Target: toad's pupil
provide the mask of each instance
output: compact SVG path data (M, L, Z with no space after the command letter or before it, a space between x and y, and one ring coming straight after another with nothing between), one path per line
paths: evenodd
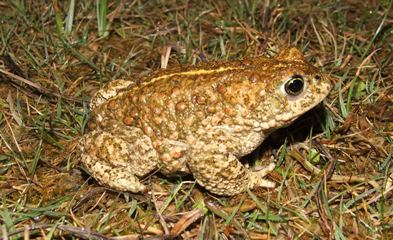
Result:
M304 82L302 77L297 75L295 76L294 76L286 83L285 88L286 92L290 95L297 95L301 93L304 86Z

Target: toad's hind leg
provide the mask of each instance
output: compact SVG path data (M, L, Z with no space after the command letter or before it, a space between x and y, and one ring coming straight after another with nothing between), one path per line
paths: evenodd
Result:
M81 146L81 160L93 177L103 184L120 191L140 192L146 190L146 187L140 183L138 177L142 177L156 168L158 160L158 156L156 152L153 148L151 140L138 128L121 126L123 127L100 130L95 130L87 134L80 140Z

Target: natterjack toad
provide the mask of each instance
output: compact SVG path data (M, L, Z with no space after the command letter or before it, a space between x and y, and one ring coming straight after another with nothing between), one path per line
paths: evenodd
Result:
M306 62L302 54L297 48L292 47L283 51L274 58L257 57L238 61L204 63L197 66L190 66L158 71L138 83L122 80L113 81L95 94L91 102L92 117L89 123L89 131L81 140L81 159L88 170L100 183L121 191L139 192L147 189L138 179L157 169L164 174L188 173L193 175L198 183L213 193L221 195L235 195L249 188L260 186L273 186L262 178L272 167L258 171L252 171L241 164L239 158L253 151L271 132L288 125L301 115L322 101L328 93L331 87L329 79L316 68Z

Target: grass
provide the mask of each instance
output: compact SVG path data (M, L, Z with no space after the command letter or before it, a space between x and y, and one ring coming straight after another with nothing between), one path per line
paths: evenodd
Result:
M0 2L0 97L0 225L2 239L36 238L127 239L221 239L393 239L393 169L392 165L393 145L393 17L392 0L371 1L366 4L360 1L225 1L57 1L51 2L37 1L9 0ZM325 103L324 109L307 114L292 126L277 132L246 160L261 165L267 165L271 157L280 164L268 177L278 185L276 189L256 189L231 198L213 196L197 185L192 178L168 178L158 174L144 180L153 194L121 194L102 187L87 175L70 149L83 133L89 116L88 103L89 97L107 82L114 79L127 78L136 80L163 65L193 64L203 61L235 59L263 54L272 55L287 45L295 45L302 49L307 59L334 78L335 86Z

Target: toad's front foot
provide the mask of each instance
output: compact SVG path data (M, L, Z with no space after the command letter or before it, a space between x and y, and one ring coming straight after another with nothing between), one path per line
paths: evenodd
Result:
M257 171L251 172L252 171L249 172L250 176L250 180L248 184L248 188L250 189L254 189L252 188L256 187L275 188L275 183L268 180L264 179L265 176L275 168L275 164L273 163L270 164Z

